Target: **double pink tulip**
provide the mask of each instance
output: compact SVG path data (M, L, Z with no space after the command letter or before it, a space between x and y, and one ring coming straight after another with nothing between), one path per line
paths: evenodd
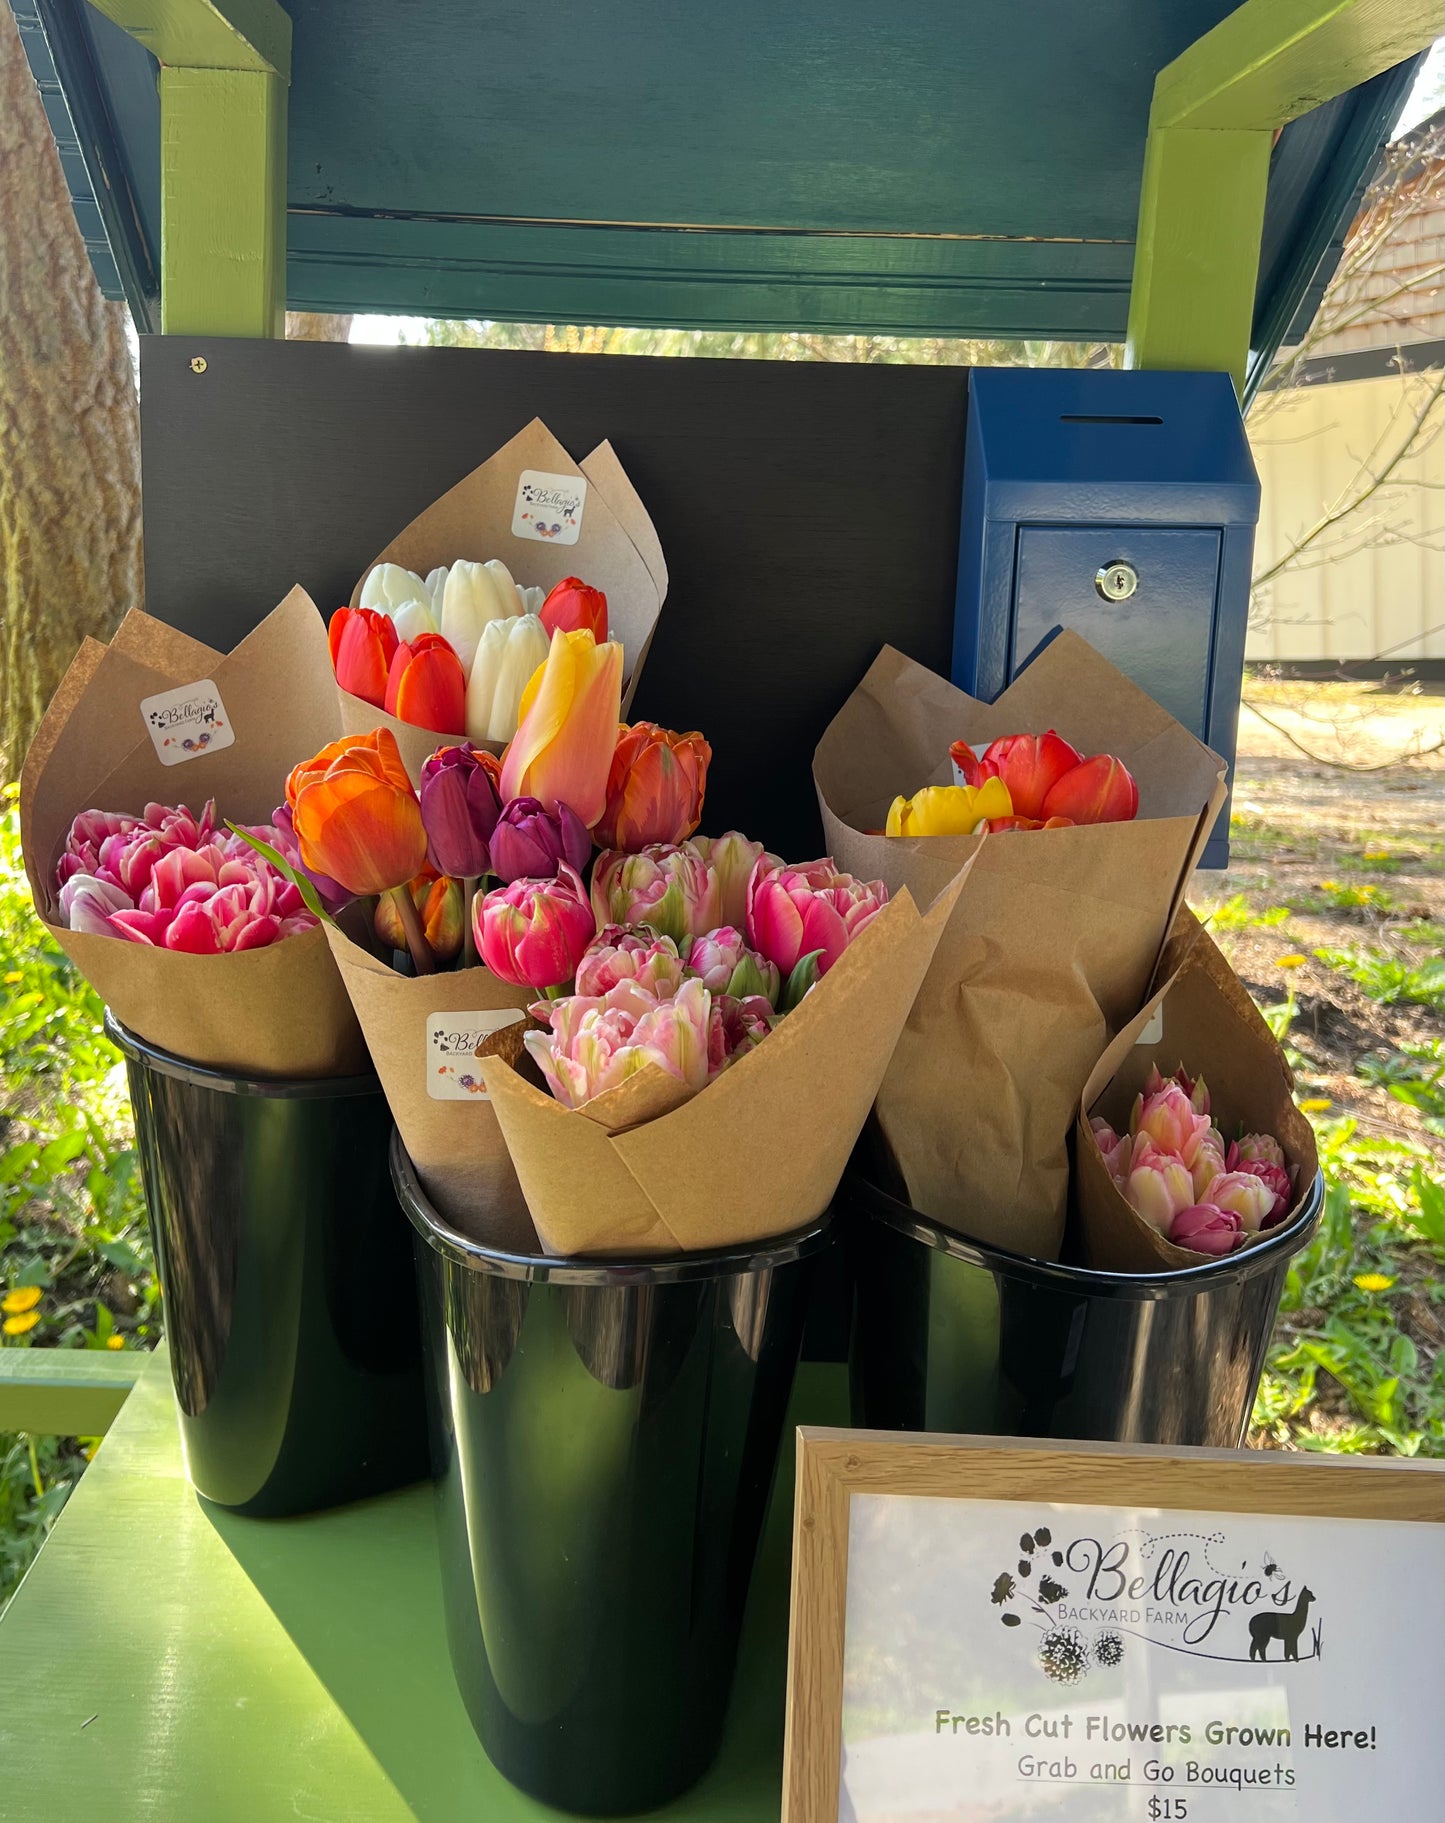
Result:
M516 881L473 901L473 930L481 960L499 979L545 992L571 981L595 933L596 923L585 887L572 866L560 861L556 879Z
M774 965L785 979L806 956L817 955L817 976L826 974L847 947L885 906L888 894L882 882L865 883L837 870L832 859L826 857L798 867L756 865L747 888L746 931L750 946Z
M693 842L649 845L634 855L612 850L600 855L594 867L591 892L598 925L648 926L657 934L671 938L680 945L717 926L713 914L714 882L707 865Z
M535 1010L549 1018L549 1032L528 1031L524 1041L556 1099L566 1108L579 1108L652 1064L696 1092L706 1085L709 1073L709 1032L712 1008L711 996L699 980L689 978L668 1000L657 1001L634 981L623 980L600 997L572 996Z

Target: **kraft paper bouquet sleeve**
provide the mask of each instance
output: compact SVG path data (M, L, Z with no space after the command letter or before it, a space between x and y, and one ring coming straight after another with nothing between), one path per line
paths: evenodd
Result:
M550 1253L589 1254L689 1251L760 1241L800 1226L827 1208L886 1068L891 1050L966 880L957 868L925 915L906 891L898 895L862 930L826 975L764 1042L693 1096L652 1064L577 1110L568 1109L537 1088L500 1056L481 1059L486 1086L542 1243Z
M1282 1048L1228 963L1188 909L1182 908L1160 962L1162 985L1109 1045L1088 1077L1076 1111L1074 1197L1083 1262L1092 1269L1153 1274L1204 1264L1202 1253L1175 1244L1131 1206L1115 1183L1091 1129L1091 1117L1103 1119L1121 1134L1128 1133L1134 1098L1145 1088L1152 1068L1166 1078L1181 1066L1208 1086L1211 1119L1227 1141L1245 1132L1265 1132L1278 1140L1292 1180L1287 1209L1271 1228L1293 1222L1312 1188L1319 1167L1313 1129L1294 1101L1292 1076Z
M366 1047L320 926L259 948L220 955L190 954L64 927L60 922L55 870L75 815L92 808L140 815L147 803L188 803L194 811L213 798L219 817L243 824L268 823L283 796L287 772L298 756L314 751L340 733L339 709L327 659L325 628L310 597L297 588L233 651L225 656L137 610L128 614L109 644L85 640L51 703L26 757L21 780L20 810L23 852L35 907L44 924L124 1025L152 1044L206 1067L266 1077L312 1077L355 1073L366 1068ZM192 700L206 704L205 731L182 737ZM168 710L167 692L181 699Z
M416 518L367 564L353 591L350 606L359 606L368 575L381 563L395 564L425 578L435 569L462 559L478 563L500 558L520 587L546 590L573 575L606 594L610 636L624 648L623 718L627 715L667 592L667 569L653 524L610 443L604 443L577 463L540 420L534 420ZM356 735L384 725L393 733L414 780L423 762L439 746L465 738L405 722L334 684L340 695L343 732ZM477 740L470 743L500 754L506 743Z
M536 1242L522 1193L482 1078L481 1058L490 1055L518 1061L534 991L502 980L480 965L423 976L402 975L340 928L325 931L403 1143L434 1206L454 1227L487 1245L519 1251L532 1251Z
M1140 1006L1190 873L1225 798L1224 763L1075 633L1057 637L992 705L978 701L892 648L885 648L818 743L813 770L829 848L843 868L922 895L944 874L974 859L968 890L956 906L879 1089L877 1119L916 1209L971 1238L1039 1258L1057 1258L1063 1237L1069 1177L1068 1143L1080 1092L1100 1054ZM881 833L893 798L952 781L949 745L960 738L980 749L999 735L1054 729L1085 754L1110 753L1121 759L1139 785L1135 821L968 836L888 837Z

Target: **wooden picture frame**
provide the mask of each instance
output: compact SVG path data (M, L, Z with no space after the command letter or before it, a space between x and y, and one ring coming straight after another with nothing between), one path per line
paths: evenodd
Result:
M1287 1453L966 1436L919 1435L799 1427L798 1435L782 1823L837 1823L839 1800L850 1509L854 1493L1149 1508L1434 1523L1445 1521L1445 1464L1394 1459L1330 1458Z

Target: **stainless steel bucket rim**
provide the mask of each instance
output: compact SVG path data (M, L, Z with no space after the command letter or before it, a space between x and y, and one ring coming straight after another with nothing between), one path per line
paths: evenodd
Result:
M1302 1249L1312 1237L1324 1204L1324 1179L1318 1171L1296 1217L1269 1232L1268 1238L1233 1254L1172 1271L1132 1274L1041 1260L972 1241L923 1216L878 1186L854 1163L845 1174L843 1192L851 1191L868 1219L878 1221L905 1236L966 1263L1033 1282L1038 1286L1072 1294L1150 1301L1212 1288L1256 1275Z
M158 1073L213 1092L265 1098L292 1099L344 1098L381 1093L380 1079L373 1073L331 1077L282 1078L250 1077L198 1064L157 1047L124 1026L107 1006L104 1011L104 1033L129 1061L141 1063Z
M456 1230L439 1215L428 1199L396 1130L391 1139L391 1172L398 1199L414 1229L437 1253L463 1267L495 1277L528 1282L554 1282L569 1286L629 1287L679 1283L752 1274L793 1263L825 1246L832 1238L832 1209L792 1232L759 1242L673 1255L558 1256L518 1253L489 1247Z

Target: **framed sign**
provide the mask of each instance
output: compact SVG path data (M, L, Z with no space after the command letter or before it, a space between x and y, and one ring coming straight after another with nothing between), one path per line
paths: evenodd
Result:
M1043 1816L1087 1823L1336 1823L1435 1816L1445 1780L1445 1527L1445 1469L1439 1464L1331 1459L1272 1453L802 1429L799 1433L783 1823L1020 1823Z

